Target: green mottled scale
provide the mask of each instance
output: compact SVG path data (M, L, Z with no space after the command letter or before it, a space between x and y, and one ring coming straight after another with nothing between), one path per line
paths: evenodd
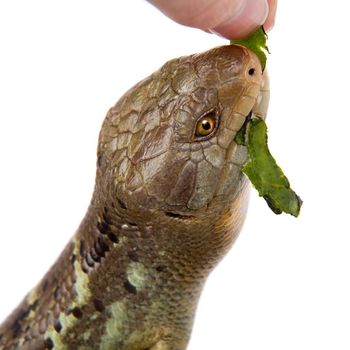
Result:
M95 190L87 213L78 230L56 262L40 282L0 327L0 350L7 350L130 350L185 350L189 340L198 299L207 276L229 249L240 231L246 213L248 184L241 170L247 159L245 146L236 144L234 139L250 112L260 108L259 115L266 115L268 86L257 57L247 49L232 45L218 48L199 54L172 60L126 93L108 113L100 132Z

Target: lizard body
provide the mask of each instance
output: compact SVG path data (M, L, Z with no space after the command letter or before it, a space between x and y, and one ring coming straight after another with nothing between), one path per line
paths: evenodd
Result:
M240 170L246 159L246 147L235 144L234 137L252 110L265 117L268 100L268 84L257 57L248 50L239 46L224 46L203 53L171 60L160 69L128 91L109 111L101 129L98 147L95 190L87 213L76 233L50 270L0 327L0 350L185 350L189 341L195 312L201 291L208 275L230 248L238 235L245 217L249 185Z

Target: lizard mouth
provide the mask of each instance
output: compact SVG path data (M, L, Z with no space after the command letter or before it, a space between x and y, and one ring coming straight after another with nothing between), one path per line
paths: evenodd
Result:
M268 76L267 70L265 70L263 74L263 77L260 88L260 92L254 105L249 115L253 114L257 115L263 119L265 120L267 115L268 107L269 103L270 91L269 77Z

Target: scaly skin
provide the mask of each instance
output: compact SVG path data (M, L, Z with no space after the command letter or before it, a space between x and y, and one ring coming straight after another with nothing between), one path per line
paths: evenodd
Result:
M242 226L247 207L248 185L240 170L246 159L246 147L236 145L233 139L252 109L260 115L265 115L268 101L268 87L256 56L241 46L224 46L201 54L175 59L166 63L163 67L128 91L108 113L100 132L95 191L88 211L77 232L51 269L0 327L0 350L39 350L43 349L70 350L185 350L189 340L198 299L207 276L233 244ZM198 118L213 110L218 114L217 129L210 137L197 139L194 132Z

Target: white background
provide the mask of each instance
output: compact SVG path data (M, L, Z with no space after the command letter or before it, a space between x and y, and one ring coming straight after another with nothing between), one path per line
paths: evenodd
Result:
M305 203L299 219L285 215L275 216L253 190L249 214L244 228L233 249L211 276L201 299L189 350L207 349L276 350L350 349L350 284L349 173L348 169L350 120L349 105L349 33L347 2L343 1L280 1L275 28L270 34L269 43L271 54L268 63L272 89L268 121L271 150ZM78 0L72 1L14 0L0 2L0 319L4 318L46 271L74 232L83 217L92 193L95 171L95 156L98 133L106 111L127 89L171 58L196 52L227 43L224 39L173 23L144 1L100 1Z

